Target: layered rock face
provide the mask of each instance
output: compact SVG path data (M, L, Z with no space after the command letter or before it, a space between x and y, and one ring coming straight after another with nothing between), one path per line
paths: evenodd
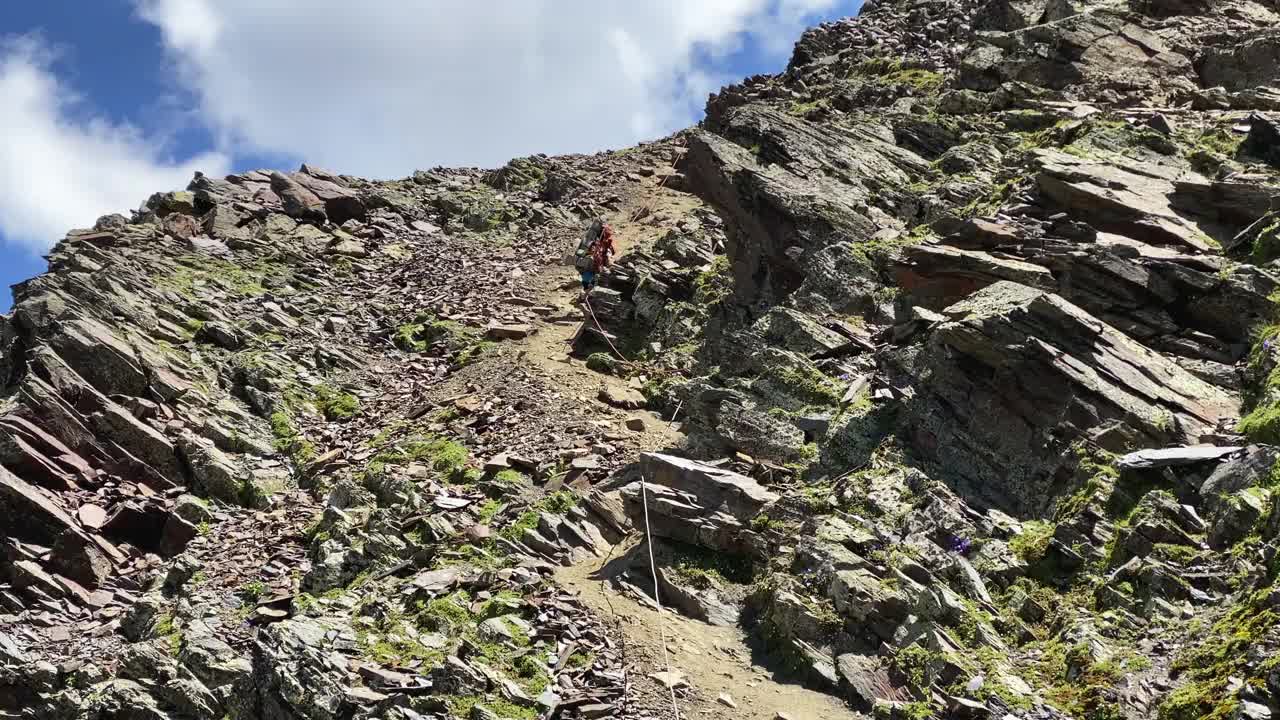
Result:
M715 510L685 493L699 470L659 492L657 531L668 539L739 554L774 583L746 603L769 646L854 703L890 717L921 716L1267 717L1276 709L1272 594L1275 508L1268 473L1277 432L1273 383L1280 178L1273 156L1278 66L1266 60L1280 17L1273 2L1000 2L868 3L859 17L809 30L782 75L756 77L713 96L681 166L689 188L718 210L725 221L727 259L691 284L692 295L713 301L683 315L701 341L688 375L655 390L688 418L692 445L711 458L726 453L782 497L752 518Z
M176 718L666 717L666 687L649 706L632 695L644 672L576 595L557 586L552 568L606 563L614 540L647 530L616 587L652 593L700 622L744 625L775 669L848 702L850 714L892 718L1267 718L1280 711L1276 538L1280 528L1280 319L1280 6L1264 0L874 0L856 17L807 30L782 74L750 78L711 97L701 126L623 153L518 159L495 171L432 169L395 182L366 182L313 167L208 178L70 234L50 254L50 272L15 288L15 310L0 326L0 713L15 717ZM618 224L627 252L580 313L564 310L562 257L596 215ZM586 363L561 362L570 343Z

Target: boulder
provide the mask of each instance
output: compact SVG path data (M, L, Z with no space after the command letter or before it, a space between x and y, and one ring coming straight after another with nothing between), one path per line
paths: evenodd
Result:
M115 443L149 465L174 484L182 483L184 479L173 443L160 432L115 403L109 403L99 412L95 413L88 418L90 425L99 432L113 439Z
M832 350L845 344L847 340L841 335L823 326L808 316L789 308L775 307L757 321L753 327L753 331L770 344L786 348L809 356Z
M322 203L325 214L334 224L341 225L350 220L363 220L367 215L367 208L359 194L341 183L341 178L329 173L304 166L303 172L290 174L290 178L311 193ZM275 185L273 177L273 190Z
M279 198L284 212L291 217L300 221L312 223L322 223L326 220L325 203L310 190L302 185L294 178L279 172L272 172L270 176L270 188Z
M119 718L121 720L172 720L171 716L161 708L160 701L142 685L132 680L115 678L94 686L83 711L87 716Z
M199 440L191 435L184 435L179 440L179 445L191 472L191 487L198 495L234 504L244 501L245 482L242 478L241 470L232 458L206 441Z
M1222 87L1230 91L1248 90L1262 86L1280 87L1280 30L1274 28L1238 42L1223 42L1206 45L1199 63L1200 82L1205 87Z
M892 641L896 627L907 618L909 607L908 599L892 585L864 569L838 571L832 576L827 592L837 610L850 620L859 625L864 625L883 640Z
M532 326L527 324L494 324L486 327L486 336L490 338L501 340L514 339L522 339L532 334L534 330Z
M252 666L249 660L238 655L227 643L220 639L202 621L193 621L185 630L179 657L180 662L208 687L216 689L250 677L252 670Z
M65 533L69 533L85 543L93 542L79 528L73 519L51 498L41 490L27 483L0 466L0 517L7 519L3 530L7 536L47 546L54 544Z
M750 453L754 457L781 463L795 462L804 459L805 435L794 423L758 410L750 409L736 403L727 402L722 404L715 429L716 433L728 448Z
M191 523L198 525L213 519L213 514L207 502L193 495L183 494L176 499L172 510L174 514Z
M50 567L59 573L90 589L95 589L108 579L113 567L110 559L98 545L82 534L65 530L58 538L53 546L49 561Z
M1280 188L1270 183L1265 174L1231 175L1224 179L1207 180L1193 176L1179 177L1174 183L1174 193L1170 198L1172 208L1184 214L1194 216L1200 223L1213 222L1225 227L1227 231L1239 231L1260 220L1273 209L1274 198L1280 195ZM1242 148L1250 147L1247 139ZM1224 247L1229 247L1229 243L1224 242Z
M249 216L239 212L229 204L221 203L213 207L201 220L203 230L213 238L223 241L238 240L246 240L252 237L251 229L243 226L250 220Z
M649 528L652 534L716 550L747 552L750 547L750 521L768 504L776 501L779 496L747 476L695 461L656 453L644 453L641 459L641 473L648 483L643 492L639 482L626 486L622 492L627 513L636 527L645 527L643 498L647 495Z
M78 479L82 479L90 474L90 467L88 462L57 439L33 423L15 415L0 417L0 464L38 485L51 489L71 489Z
M1210 520L1207 538L1210 547L1217 549L1227 548L1249 535L1267 512L1272 501L1272 491L1264 488L1246 488L1226 497L1219 498L1216 511Z
M1018 514L1045 511L1059 493L1057 470L1068 458L1067 446L1116 422L1126 426L1141 447L1191 442L1215 431L1219 422L1239 415L1238 398L1202 380L1055 294L1002 280L943 311L949 320L934 329L925 343L902 350L894 360L905 375L900 382L918 387L905 428L919 450L948 468L965 496Z
M157 550L163 557L172 557L178 554L193 540L199 535L198 526L171 512L164 523Z
M244 333L229 322L217 321L211 321L203 324L197 332L195 339L199 342L205 342L232 351L238 350L245 342Z
M845 653L836 657L836 667L842 683L846 687L851 700L868 706L873 705L878 701L908 701L911 695L903 689L896 687L890 678L887 668L881 658L855 653Z
M112 329L97 320L81 317L60 324L50 339L50 345L67 365L101 392L108 395L119 394L144 397L148 383L146 375L133 348Z
M957 301L988 285L1004 280L1014 281L1028 286L1052 289L1057 285L1052 272L1046 267L1006 257L999 257L983 251L958 249L944 245L918 245L905 249L902 261L895 265L895 278L899 286L920 304L932 309L940 309Z
M982 30L1005 31L1019 30L1032 26L1063 19L1078 12L1068 0L993 0L984 4L973 19L974 26Z
M335 651L329 633L334 629L310 619L294 618L271 624L259 632L253 659L252 694L253 705L261 709L253 716L286 718L303 717L313 720L337 720L341 715L346 688L354 683L354 677L346 668L346 663L336 664L331 659Z
M1253 114L1250 118L1250 131L1245 141L1241 147L1241 151L1247 154L1258 158L1272 165L1280 167L1280 122L1259 114Z
M1208 182L1191 174L1148 164L1141 166L1141 171L1102 159L1082 158L1059 150L1041 149L1034 152L1039 171L1035 178L1040 190L1050 201L1101 230L1155 245L1180 245L1199 252L1208 252L1214 249L1213 241L1202 229L1174 210L1171 204L1176 182Z
M196 213L196 194L190 191L174 191L165 193L155 193L145 202L145 206L161 218L174 213L186 215L192 215Z
M1205 509L1211 515L1219 511L1221 502L1244 489L1267 484L1272 469L1280 458L1280 448L1272 446L1251 445L1217 465L1198 488Z
M684 615L715 626L730 627L737 626L740 620L741 609L714 587L701 588L680 580L675 573L666 568L658 568L660 595L664 602L676 608Z
M633 389L610 385L601 389L598 394L599 400L611 406L626 409L634 409L643 408L647 401L643 394Z
M445 693L457 695L473 695L485 692L489 686L489 680L485 675L456 656L450 655L443 664L433 670L430 675L434 688Z
M912 302L938 310L1001 278L1052 291L1154 349L1176 354L1196 363L1214 363L1199 374L1217 377L1216 385L1235 386L1230 365L1237 360L1255 327L1271 318L1271 295L1277 288L1276 278L1266 269L1245 265L1232 266L1219 258L1160 247L1109 232L1096 233L1092 242L1077 242L1009 232L997 252L969 249L982 246L976 233L962 228L961 232L947 237L943 244L929 243L906 248L893 268L899 286L909 291ZM1229 233L1257 202L1232 189L1240 183L1198 185L1205 195L1193 197L1193 183L1178 183L1171 201L1181 213L1191 207L1213 209L1214 225ZM1238 208L1225 200L1228 195L1239 200Z
M1243 449L1233 446L1220 447L1204 445L1205 446L1195 446L1140 450L1124 455L1115 463L1120 470L1133 470L1172 467L1219 461Z
M370 255L363 243L351 236L339 237L331 241L326 251L329 255L334 255L353 258L365 258Z

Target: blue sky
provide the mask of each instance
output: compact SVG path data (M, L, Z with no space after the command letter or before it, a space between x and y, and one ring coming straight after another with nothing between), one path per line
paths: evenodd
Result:
M0 313L9 309L8 286L44 270L41 254L67 230L103 214L135 207L152 191L184 186L194 169L215 173L316 162L339 172L393 178L434 165L496 165L519 153L592 151L656 137L697 121L707 92L748 75L781 70L801 29L818 21L855 14L862 0L656 0L642 4L593 0L371 0L366 3L330 0L264 3L248 0L46 0L8 3L0 20L0 244Z

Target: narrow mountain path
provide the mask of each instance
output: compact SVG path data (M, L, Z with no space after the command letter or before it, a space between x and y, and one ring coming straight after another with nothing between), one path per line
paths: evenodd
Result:
M745 630L738 627L718 627L665 610L661 614L648 598L641 599L613 590L602 573L608 563L629 552L641 538L635 531L600 559L590 559L557 571L556 583L573 593L617 631L625 650L630 687L626 710L630 714L673 719L669 690L652 675L665 671L663 636L672 670L688 684L676 690L680 717L712 717L730 720L818 720L863 717L836 698L783 679L761 664ZM511 344L521 349L523 359L548 375L556 385L575 395L592 396L600 388L635 389L626 380L588 369L582 361L569 356L579 324L593 320L577 302L576 272L568 266L549 271L539 303L554 308L528 337ZM703 204L691 195L657 189L652 195L641 195L607 218L618 235L619 259L632 249L651 246L666 230L663 223L647 224L644 218L678 218ZM638 442L643 450L677 449L684 437L671 419L645 409L630 413L646 422ZM574 238L566 238L566 248L571 248Z
M586 306L577 302L580 295L576 271L570 266L550 268L540 283L542 290L538 303L555 309L537 324L537 332L513 344L527 353L526 358L531 365L549 375L557 385L572 389L579 395L593 395L604 389L620 393L637 390L639 384L612 375L589 370L582 360L570 357L573 341L581 325L591 326L594 321ZM633 218L642 207L647 209L646 216L663 215L677 218L702 204L693 196L655 189L654 195L641 195L625 205L622 210L606 217L617 233L618 259L630 249L650 245L666 231L664 224L648 225ZM662 415L646 410L634 410L631 415L645 421L640 444L649 450L676 447L683 437ZM564 242L567 252L572 250L577 237L565 237Z
M670 692L652 675L667 671L662 646L664 636L672 674L683 679L687 687L677 688L676 701L681 717L711 717L729 720L775 720L781 716L794 720L834 720L863 718L837 698L786 680L761 664L745 630L739 627L721 627L690 619L664 608L661 614L647 597L643 601L612 589L603 573L608 563L636 545L639 536L633 534L602 561L588 561L560 570L554 577L561 586L577 594L583 602L622 634L630 672L631 702L663 717L671 717Z

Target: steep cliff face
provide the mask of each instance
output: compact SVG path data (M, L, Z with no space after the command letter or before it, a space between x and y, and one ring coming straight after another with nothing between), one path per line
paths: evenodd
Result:
M14 717L165 718L670 717L656 629L600 619L630 595L653 593L701 626L743 625L761 663L826 695L781 694L812 714L892 717L1265 718L1280 710L1275 597L1279 420L1275 294L1280 286L1280 5L1262 0L879 0L852 18L806 31L784 73L753 78L710 97L703 125L651 145L592 156L520 158L495 171L433 169L396 182L368 182L315 168L206 178L70 234L51 251L49 273L16 287L14 312L0 324L0 711ZM621 261L581 306L562 260L592 216L612 221L624 243ZM773 718L777 694L719 680L690 654L684 711ZM647 526L652 537L620 561L614 544Z

